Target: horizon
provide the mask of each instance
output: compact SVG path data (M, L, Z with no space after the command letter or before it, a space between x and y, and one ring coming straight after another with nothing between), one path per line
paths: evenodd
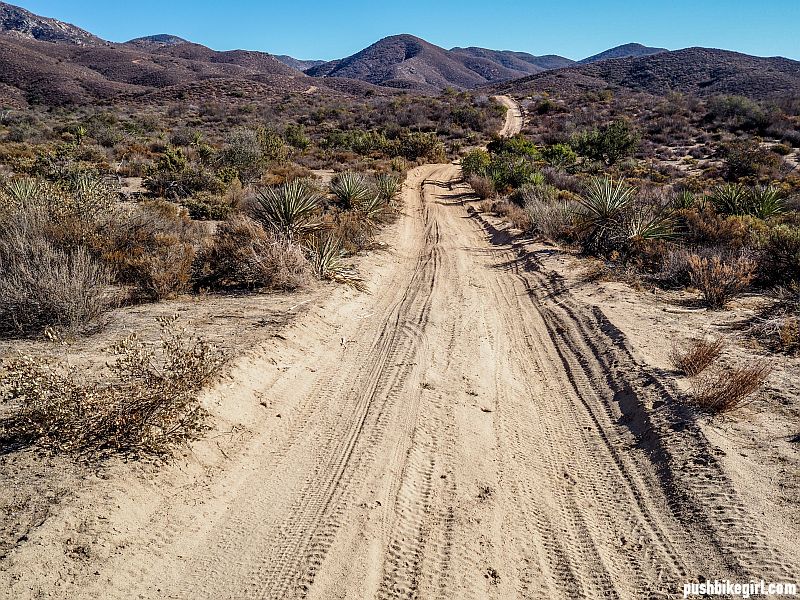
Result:
M552 5L505 0L488 8L473 0L458 3L446 2L424 7L420 2L405 3L402 7L370 6L360 0L343 7L311 2L289 6L248 0L224 6L215 3L178 0L165 7L153 0L141 0L139 11L120 20L117 7L90 0L71 2L68 7L56 0L33 0L14 4L33 13L67 22L109 41L118 42L160 34L174 35L219 51L241 49L289 56L303 60L334 60L349 56L388 36L409 34L444 48L473 47L524 52L539 56L551 54L579 60L630 42L672 50L693 47L716 48L758 56L800 59L800 49L795 41L792 24L800 20L800 4L780 0L766 7L747 2L709 2L699 6L681 0L664 7L628 6L619 0L606 0L600 5L607 10L598 11L598 4L569 0L556 10ZM513 9L517 18L491 26L503 9ZM299 29L289 25L301 22L299 13L304 14L308 35L298 36ZM528 27L536 27L537 38L534 43L525 39ZM650 22L651 30L645 32L638 22ZM696 30L708 23L702 40ZM152 24L157 13L157 31L146 28ZM693 12L693 20L681 23ZM447 30L436 25L447 22ZM269 19L262 26L259 18ZM574 26L584 21L585 27Z

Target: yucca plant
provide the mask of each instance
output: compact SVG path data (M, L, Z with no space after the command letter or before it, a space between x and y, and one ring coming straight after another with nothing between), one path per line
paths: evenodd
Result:
M375 188L380 199L387 203L392 203L400 193L401 187L401 182L399 176L383 173L385 174L378 174L375 178Z
M749 190L747 201L748 214L761 219L768 219L780 215L786 211L786 207L781 190L772 184L767 186L757 186Z
M4 194L14 205L26 205L39 199L45 190L45 184L40 180L28 177L9 180L3 187Z
M645 205L629 211L625 219L625 230L629 241L664 240L674 238L676 234L676 223L671 210L650 205Z
M375 193L371 188L367 179L363 174L351 171L345 171L335 176L330 185L330 190L337 198L342 205L347 209L358 208L360 204L370 199Z
M352 266L344 262L344 252L341 240L331 235L316 235L309 238L306 245L309 256L309 262L313 271L318 278L337 282L352 286L360 291L367 291L365 282L357 274Z
M308 181L303 179L296 179L281 185L267 188L259 192L256 198L255 215L266 227L278 234L290 239L301 237L320 228L321 224L317 217L322 197L316 192Z
M698 200L696 195L692 192L688 190L682 190L677 192L672 196L671 201L672 206L676 209L691 209L698 206Z
M730 215L743 215L748 214L748 193L746 188L740 184L736 183L729 183L723 185L717 186L712 192L710 199L715 209L718 213Z
M614 182L613 178L595 177L590 181L584 197L578 199L579 208L576 213L576 220L578 228L586 236L584 244L585 249L592 252L603 253L616 249L625 237L624 226L625 211L630 207L636 189L622 180Z
M389 210L389 203L379 195L371 195L360 203L357 210L365 216L367 220L373 223Z

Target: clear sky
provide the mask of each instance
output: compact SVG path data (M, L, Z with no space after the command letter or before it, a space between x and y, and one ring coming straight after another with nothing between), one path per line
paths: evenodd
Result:
M327 60L347 56L390 34L411 33L443 47L472 46L523 51L535 54L557 54L577 60L623 43L634 42L671 49L698 46L723 48L761 56L778 55L800 60L800 0L682 0L638 1L604 0L595 2L575 0L334 0L330 1L300 0L269 1L245 0L13 0L32 12L70 22L114 42L157 33L169 33L221 50L242 48L291 55L297 58Z

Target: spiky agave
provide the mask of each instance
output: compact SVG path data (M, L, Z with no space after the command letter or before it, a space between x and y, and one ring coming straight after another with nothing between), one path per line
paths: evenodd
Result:
M371 188L367 179L364 175L353 171L345 171L336 175L331 182L330 187L331 192L335 195L341 204L347 209L358 208L360 204L370 199L375 193Z
M747 199L748 209L748 214L761 219L768 219L780 215L786 211L786 205L781 190L772 184L767 186L757 186L749 190Z
M714 208L718 213L730 215L741 215L748 214L748 193L746 188L738 183L729 183L715 187L711 194L710 199Z
M367 291L366 285L363 279L359 277L352 266L344 262L344 252L341 240L334 236L328 235L314 235L307 240L306 247L312 269L318 278L334 281L352 286L360 291Z
M375 178L375 187L378 197L387 203L393 202L400 193L401 185L400 178L396 175L384 173L385 174L378 174Z
M259 192L256 198L255 216L268 228L276 233L289 239L296 239L319 229L322 223L316 218L321 201L321 197L313 188L309 182L303 179L296 179L280 185L267 188Z
M579 207L576 212L576 223L579 230L585 234L585 248L593 252L603 253L614 249L622 242L622 238L627 237L624 232L624 222L625 212L630 206L636 190L622 179L616 182L611 177L595 177L590 182L583 197L578 198Z

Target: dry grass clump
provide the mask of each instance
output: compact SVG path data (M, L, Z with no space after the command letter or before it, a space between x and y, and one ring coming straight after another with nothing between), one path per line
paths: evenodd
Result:
M0 398L11 407L10 418L0 424L8 436L21 441L37 442L42 446L54 451L93 453L101 451L164 453L176 444L193 437L202 430L205 413L198 400L198 392L213 380L223 362L223 354L206 341L189 335L176 324L177 317L159 319L162 332L157 345L146 344L133 333L109 349L117 359L109 365L109 376L101 381L87 381L79 367L70 364L52 365L38 358L22 356L5 364L0 372Z
M686 258L689 277L692 284L699 289L709 307L716 308L722 308L737 294L743 290L753 280L756 266L755 262L747 257L741 256L725 261L719 255L703 256L692 254Z
M742 407L752 401L753 395L772 372L772 366L766 361L760 361L755 364L728 370L723 370L696 378L692 386L692 399L694 403L700 410L713 414L725 413Z
M38 333L48 326L72 330L90 322L116 303L116 296L110 286L112 277L109 269L94 259L84 247L61 248L46 239L44 233L51 221L39 208L20 209L2 221L3 232L0 236L0 336L17 336Z
M309 265L300 245L264 229L261 224L246 216L240 214L233 216L219 225L209 246L199 253L195 266L197 286L215 289L254 289L258 288L292 290L304 286L309 280Z
M713 340L701 339L693 340L682 345L674 345L670 355L671 360L676 369L688 376L693 377L698 375L714 362L718 358L727 343L723 337L719 337Z

